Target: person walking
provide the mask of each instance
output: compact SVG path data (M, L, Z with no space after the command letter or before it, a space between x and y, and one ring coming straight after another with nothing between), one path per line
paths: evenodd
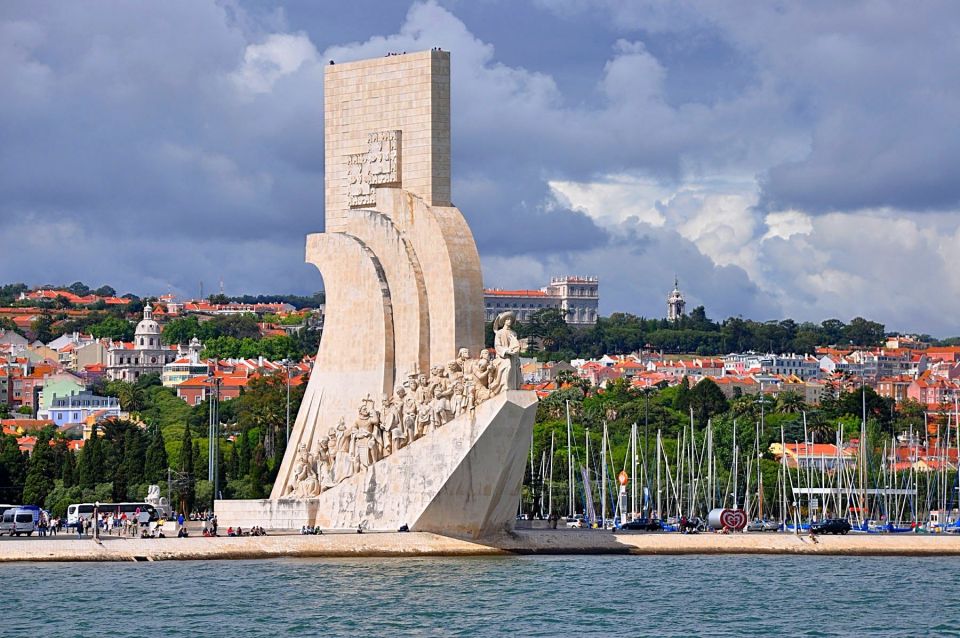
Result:
M183 514L184 513L180 513L177 518L178 531L184 528L185 518Z

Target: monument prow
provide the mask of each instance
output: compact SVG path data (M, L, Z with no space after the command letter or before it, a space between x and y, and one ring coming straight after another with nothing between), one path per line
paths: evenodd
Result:
M512 526L536 409L536 394L520 391L519 344L509 313L497 318L495 352L483 349L484 311L480 260L470 228L450 199L450 53L435 50L328 66L325 77L325 196L326 232L307 236L306 259L323 273L327 313L318 355L269 501L216 501L220 523L286 528L308 525L332 528L413 529L478 537Z

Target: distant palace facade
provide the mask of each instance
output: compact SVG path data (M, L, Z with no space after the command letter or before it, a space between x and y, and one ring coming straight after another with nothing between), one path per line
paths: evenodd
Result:
M560 310L568 324L580 326L591 326L596 324L598 314L599 292L599 281L597 277L583 276L552 277L550 284L539 289L531 290L507 290L496 288L484 290L485 302L485 318L489 323L500 313L510 309L515 312L520 322L528 320L535 312L547 308Z

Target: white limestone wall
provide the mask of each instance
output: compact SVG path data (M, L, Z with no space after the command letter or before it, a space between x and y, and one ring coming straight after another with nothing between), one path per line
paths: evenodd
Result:
M451 201L450 142L450 53L438 51L423 51L325 66L324 87L325 168L326 195L325 202L327 232L339 231L348 211L346 155L366 151L368 134L375 131L402 130L402 181L404 188L424 200L428 205L447 206Z
M353 529L360 525L372 530L396 530L405 523L414 531L428 531L477 538L510 528L514 522L537 404L535 393L525 391L508 391L480 405L474 415L464 415L313 499L301 500L217 501L216 510L221 526L262 526L268 529L299 529L303 524L316 525L326 529Z

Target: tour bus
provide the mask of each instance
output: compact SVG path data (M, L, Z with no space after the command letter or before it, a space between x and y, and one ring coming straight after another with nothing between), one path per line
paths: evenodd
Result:
M124 502L122 503L100 503L98 511L99 515L111 513L118 517L125 513L128 519L133 519L138 511L142 514L147 514L150 523L158 520L159 516L154 506L145 502ZM94 503L69 504L67 511L67 527L75 527L81 518L87 520L91 518L95 507Z

